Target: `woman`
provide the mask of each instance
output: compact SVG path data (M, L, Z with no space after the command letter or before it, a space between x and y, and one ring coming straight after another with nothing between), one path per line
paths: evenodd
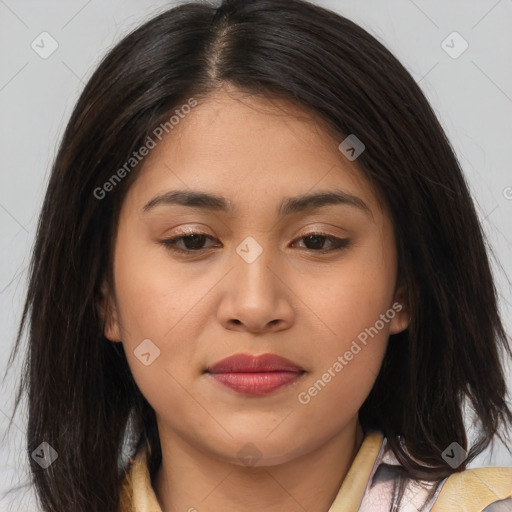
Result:
M22 385L29 398L28 448L37 493L44 511L283 510L292 511L451 510L466 498L468 510L499 510L512 504L511 468L464 469L512 420L499 350L512 355L499 315L483 235L462 172L444 133L420 89L400 63L371 35L341 16L301 0L225 0L219 8L193 2L166 11L124 38L106 57L87 84L69 121L56 159L42 211L21 330L29 325L28 367ZM470 446L463 420L464 399L469 399L480 425L476 442ZM121 457L125 444L132 458L126 466Z

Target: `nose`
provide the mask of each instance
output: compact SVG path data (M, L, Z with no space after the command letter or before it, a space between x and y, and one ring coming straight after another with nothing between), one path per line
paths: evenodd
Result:
M223 327L229 330L248 331L255 333L273 332L289 328L293 325L295 313L291 302L296 299L284 271L276 264L272 265L270 251L263 251L255 261L249 262L235 254L234 267L223 282L222 295L218 309L218 318Z

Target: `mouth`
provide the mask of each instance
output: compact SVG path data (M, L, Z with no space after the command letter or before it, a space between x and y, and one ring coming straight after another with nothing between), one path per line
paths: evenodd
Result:
M247 354L236 354L220 361L207 368L205 373L210 375L216 382L237 392L243 394L258 396L265 395L287 386L297 381L306 371L298 365L289 360L274 354L265 354L258 356Z

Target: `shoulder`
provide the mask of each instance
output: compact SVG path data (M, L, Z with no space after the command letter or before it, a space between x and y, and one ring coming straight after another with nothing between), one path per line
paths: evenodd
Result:
M132 510L133 496L133 478L135 458L130 457L127 466L124 471L123 476L121 480L120 485L119 507L118 512L127 512Z
M130 458L128 467L125 471L120 487L120 504L118 512L162 512L156 496L152 487L148 464L148 453L146 449L142 448L136 453L134 458Z
M512 468L502 467L485 467L466 470L452 475L446 479L431 510L435 512L461 511L470 512L512 512Z
M375 459L358 512L372 512L393 510L403 512L484 512L512 512L512 467L488 467L469 469L455 473L440 481L422 480L401 477L401 466L384 437L380 451Z

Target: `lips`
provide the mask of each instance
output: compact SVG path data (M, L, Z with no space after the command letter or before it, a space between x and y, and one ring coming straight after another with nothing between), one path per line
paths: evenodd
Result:
M217 382L239 393L253 395L262 395L270 393L286 386L300 378L306 372L299 366L285 358L272 354L265 354L258 356L247 354L237 354L222 360L207 368L206 373L211 375Z
M276 372L280 371L297 372L303 372L303 369L288 359L272 354L265 354L258 356L253 356L249 354L236 354L220 361L209 367L207 371L214 374L221 373L239 373Z

